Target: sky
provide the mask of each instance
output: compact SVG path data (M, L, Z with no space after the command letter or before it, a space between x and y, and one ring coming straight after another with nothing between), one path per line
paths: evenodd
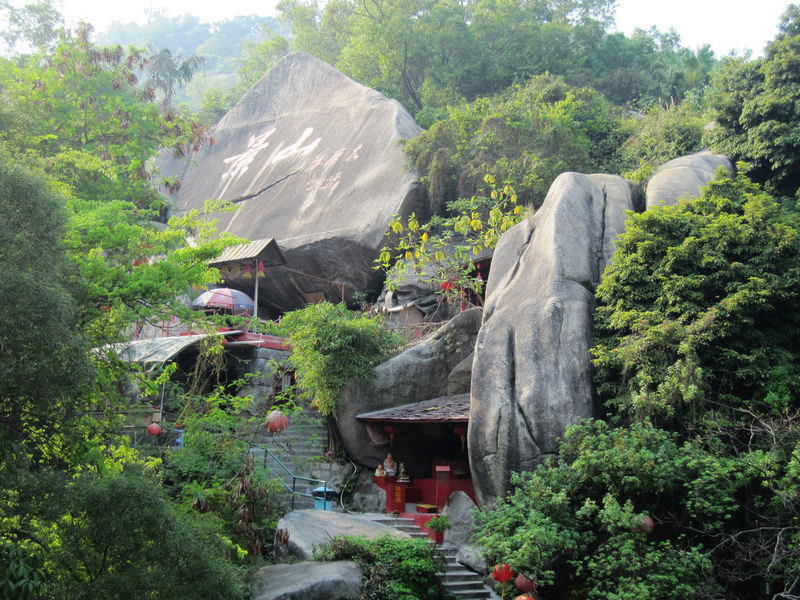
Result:
M775 37L780 16L789 3L785 0L653 0L617 0L616 21L618 30L629 34L636 28L648 29L655 24L663 32L672 27L681 35L682 45L694 49L708 42L719 57L735 50L740 54L749 47L755 56L761 54L766 43ZM219 21L233 16L254 14L274 17L276 0L226 0L222 2L203 0L122 0L60 0L62 12L70 23L74 23L81 19L89 21L100 32L113 20L145 22L149 11L158 11L170 16L178 16L187 13L195 14L205 21Z

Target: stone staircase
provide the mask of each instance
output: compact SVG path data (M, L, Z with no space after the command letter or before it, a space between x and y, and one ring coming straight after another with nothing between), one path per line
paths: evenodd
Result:
M321 459L327 450L328 432L323 418L315 411L307 407L303 411L290 415L288 429L276 434L267 433L265 429L260 430L250 451L258 465L264 465L271 470L291 489L293 483L292 477L279 465L275 459L264 451L264 447L296 476L329 482L337 465ZM314 488L320 487L322 483L296 479L294 483L296 493L293 504L294 510L314 508L315 504L311 494ZM338 510L338 504L328 506L328 510Z
M485 585L480 575L466 568L456 561L457 550L453 548L440 548L439 551L444 557L446 561L445 571L440 577L446 589L456 598L460 600L470 600L497 599L498 597L489 587ZM416 524L412 519L387 515L372 519L378 522L409 534L413 538L431 540Z

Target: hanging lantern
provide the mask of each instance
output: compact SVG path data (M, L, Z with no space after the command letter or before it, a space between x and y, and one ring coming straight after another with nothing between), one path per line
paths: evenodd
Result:
M283 431L287 428L289 423L288 418L281 410L276 410L269 413L266 420L267 430L270 433L278 433Z
M245 279L252 279L252 266L248 263L247 263L243 265L242 270L242 278Z
M522 592L531 592L535 591L537 586L536 582L532 580L524 574L520 573L516 578L514 583L518 590Z
M261 278L265 277L264 266L263 261L259 260L257 264L257 278Z
M467 427L462 425L458 425L454 427L454 432L460 439L462 452L466 451L465 450L465 446L467 431Z
M648 534L653 531L655 523L651 516L645 516L639 521L638 530L639 533Z
M504 584L511 580L513 576L513 572L510 566L506 563L501 565L497 564L493 569L491 574L494 579L500 583Z
M147 431L150 435L155 436L159 435L161 432L161 426L157 423L155 422L148 424Z
M384 425L384 432L388 434L390 438L390 447L393 447L394 440L396 435L400 433L399 427L392 425Z

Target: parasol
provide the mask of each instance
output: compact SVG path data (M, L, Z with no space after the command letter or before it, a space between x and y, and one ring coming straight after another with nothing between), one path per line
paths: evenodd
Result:
M219 288L210 290L204 292L192 302L192 309L208 311L217 310L223 310L228 312L233 315L246 315L253 314L254 310L254 301L246 294L238 290L230 288Z

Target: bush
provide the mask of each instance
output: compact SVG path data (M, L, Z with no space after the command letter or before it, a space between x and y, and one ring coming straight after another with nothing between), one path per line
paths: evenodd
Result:
M227 558L233 546L221 533L219 523L212 517L180 511L170 503L153 479L133 469L109 475L86 472L68 481L64 487L52 487L52 482L44 482L48 491L39 499L40 515L38 519L40 534L49 549L45 553L45 568L48 579L48 592L55 598L169 598L173 600L196 598L198 590L203 590L204 597L226 599L246 598L249 589L243 582L245 574Z
M437 600L451 598L436 574L444 571L444 560L434 545L425 540L413 539L402 539L386 534L372 540L357 537L343 536L333 538L329 544L316 552L315 559L324 561L353 560L362 568L363 576L358 600Z
M335 415L341 389L352 378L365 380L373 377L373 367L387 359L400 345L401 337L384 327L380 318L367 316L348 310L343 304L335 305L325 302L288 313L282 318L282 326L287 329L293 349L290 360L297 370L303 395L313 398L322 415Z

